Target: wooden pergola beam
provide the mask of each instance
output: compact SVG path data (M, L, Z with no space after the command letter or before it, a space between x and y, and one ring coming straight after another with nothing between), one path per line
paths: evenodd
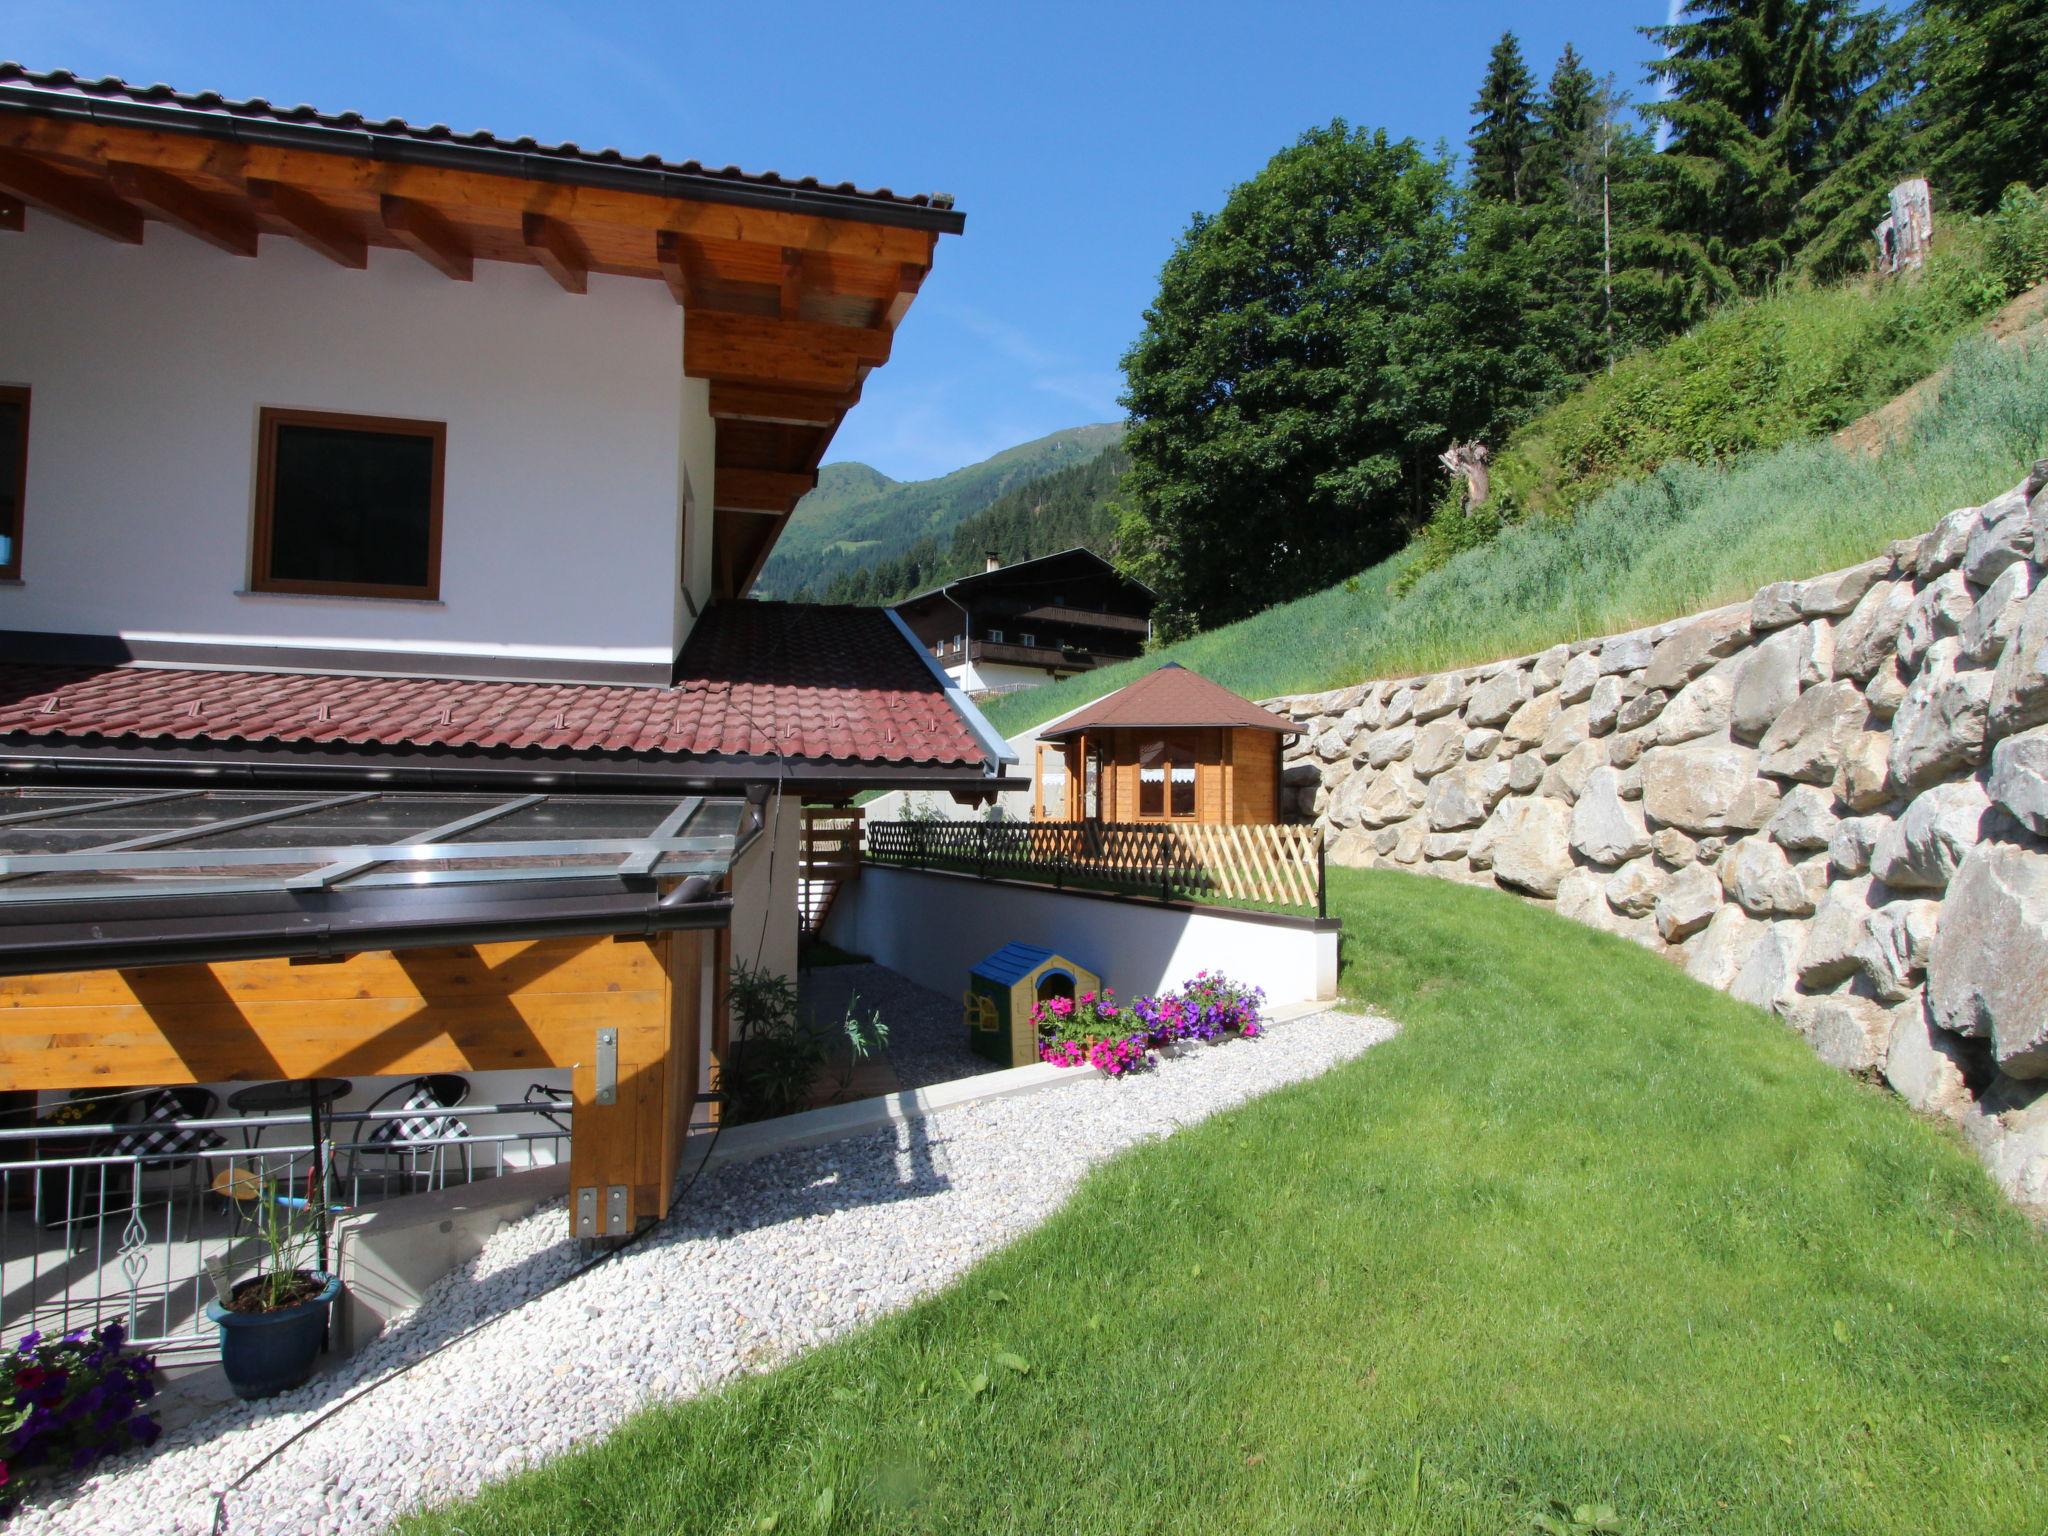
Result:
M877 323L882 330L893 332L907 313L919 291L929 269L905 262L899 267L896 291L885 301Z
M589 258L568 228L560 221L539 213L527 213L522 216L522 242L535 260L566 292L579 295L587 292Z
M286 232L305 246L345 268L360 270L367 266L367 241L339 213L289 184L254 177L247 184L248 197L259 214L285 227Z
M257 254L258 232L254 221L240 208L218 201L173 175L148 167L116 163L108 167L108 184L122 200L200 240L230 254L251 258Z
M59 172L35 157L0 148L0 190L84 229L120 243L141 244L144 220L140 211L107 191L105 183Z
M685 373L715 382L750 383L838 393L848 392L858 385L864 369L886 360L890 339L887 332L692 308L687 312L684 331Z
M844 394L816 393L758 385L715 382L710 387L710 414L716 419L780 425L835 428L844 413L859 401L858 387Z
M676 303L687 308L693 301L695 285L690 266L690 255L682 236L671 230L656 231L656 263Z
M474 255L458 232L439 214L424 204L399 196L387 194L380 198L380 217L385 229L403 245L444 275L456 281L472 281L474 272Z

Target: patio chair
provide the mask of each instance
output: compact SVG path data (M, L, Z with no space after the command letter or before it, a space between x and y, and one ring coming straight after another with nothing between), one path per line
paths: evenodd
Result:
M211 1091L191 1085L144 1090L123 1101L108 1122L118 1129L104 1150L109 1155L134 1159L138 1174L182 1170L190 1174L195 1207L203 1181L201 1174L205 1160L197 1154L224 1146L226 1137L211 1128L189 1128L180 1122L213 1118L219 1114L219 1098Z
M430 1188L445 1184L445 1158L449 1143L468 1139L471 1131L461 1117L443 1112L457 1108L467 1100L471 1089L467 1079L455 1074L430 1074L404 1081L385 1091L368 1108L372 1112L392 1107L394 1099L407 1115L357 1122L355 1135L347 1149L351 1180L359 1180L365 1164L380 1170L387 1181L401 1175L410 1183L426 1177ZM469 1148L462 1148L465 1183L473 1176ZM433 1142L431 1149L406 1144ZM427 1153L425 1169L421 1168L423 1153Z

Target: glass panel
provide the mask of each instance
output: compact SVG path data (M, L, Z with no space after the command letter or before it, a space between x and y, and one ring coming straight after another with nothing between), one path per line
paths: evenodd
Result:
M362 844L381 845L414 841L422 834L512 799L499 794L438 798L409 798L384 796L194 840L188 845L197 848L300 848Z
M419 588L428 586L436 441L424 435L301 423L279 423L274 429L269 577L280 580Z
M0 568L12 568L16 560L16 547L13 533L21 510L19 502L26 451L26 430L27 412L25 402L18 398L0 398Z
M1195 754L1192 748L1177 745L1168 748L1171 782L1170 814L1175 817L1190 818L1196 814L1196 777Z
M552 797L534 806L495 820L451 840L459 842L498 842L549 839L624 839L650 836L679 802L672 798Z
M1159 818L1165 814L1165 788L1167 773L1166 756L1167 750L1164 741L1153 741L1141 745L1139 753L1139 789L1138 814L1140 818Z

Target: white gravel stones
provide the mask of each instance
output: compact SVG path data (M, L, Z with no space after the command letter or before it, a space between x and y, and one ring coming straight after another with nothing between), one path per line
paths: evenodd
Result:
M1141 1077L1113 1083L1088 1074L1047 1093L977 1103L868 1136L717 1169L703 1178L665 1227L616 1260L542 1298L534 1295L577 1262L559 1204L499 1232L475 1263L436 1286L423 1306L334 1373L266 1405L238 1405L166 1435L154 1452L110 1462L63 1501L26 1508L9 1528L17 1536L200 1536L211 1529L214 1490L346 1393L407 1363L483 1317L486 1327L313 1430L229 1500L230 1536L348 1536L382 1531L404 1511L457 1497L604 1434L640 1406L697 1395L742 1372L764 1369L936 1291L983 1257L1047 1219L1091 1167L1128 1145L1160 1137L1283 1085L1313 1077L1392 1036L1388 1021L1330 1013L1279 1026L1258 1040L1194 1050Z

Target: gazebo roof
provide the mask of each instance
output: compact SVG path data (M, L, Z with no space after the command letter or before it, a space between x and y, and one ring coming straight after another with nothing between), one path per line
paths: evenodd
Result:
M1265 709L1176 662L1168 662L1136 682L1095 702L1040 734L1040 740L1059 740L1094 730L1132 728L1193 728L1214 727L1268 730L1284 734L1300 734L1303 728L1292 721Z

